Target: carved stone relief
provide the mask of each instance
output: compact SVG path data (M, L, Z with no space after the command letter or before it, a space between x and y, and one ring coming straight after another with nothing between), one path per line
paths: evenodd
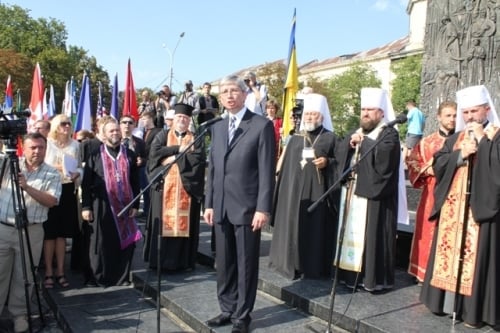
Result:
M500 110L499 100L497 96L500 89L500 24L499 20L500 0L429 0L427 6L427 15L421 87L421 109L428 115L428 119L435 119L437 108L440 103L447 100L455 100L455 92L460 89L472 85L485 84L488 88L497 110ZM436 130L437 124L431 121L426 124L426 131L431 132Z

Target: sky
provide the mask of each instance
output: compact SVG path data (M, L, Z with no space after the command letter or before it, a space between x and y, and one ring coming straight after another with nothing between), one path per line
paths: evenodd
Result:
M53 18L64 23L68 34L67 45L79 46L88 51L109 74L111 83L117 72L119 89L124 87L127 62L130 57L135 88L147 87L157 90L164 84L172 83L172 88L176 93L182 90L185 81L192 80L195 87L252 66L287 58L293 11L297 10L296 35L295 33L297 60L300 65L316 59L320 61L337 56L375 48L407 35L409 28L409 17L406 11L408 0L214 0L210 1L186 0L151 1L79 0L11 0L0 2L28 9L32 18Z

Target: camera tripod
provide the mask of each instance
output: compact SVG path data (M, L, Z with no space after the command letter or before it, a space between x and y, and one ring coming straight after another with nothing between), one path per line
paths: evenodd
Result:
M27 214L24 196L21 188L19 184L19 172L20 174L19 160L17 154L17 136L13 136L3 141L6 146L5 152L7 156L3 160L1 165L0 184L8 167L11 190L13 210L15 217L15 224L13 225L18 231L20 255L25 293L25 299L27 311L27 316L29 328L29 333L33 332L31 317L30 292L31 282L29 281L27 267L27 258L30 266L37 301L40 318L42 325L45 325L41 304L37 280L36 269L34 264L29 235ZM25 249L25 243L28 254L28 258L26 256Z

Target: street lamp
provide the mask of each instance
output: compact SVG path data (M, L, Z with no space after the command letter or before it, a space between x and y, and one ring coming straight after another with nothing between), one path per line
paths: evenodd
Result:
M170 74L169 85L170 89L172 89L173 69L173 63L176 50L182 38L184 37L185 33L186 32L182 32L179 36L179 37L173 51L169 51L171 50L167 47L166 48L166 44L163 44L163 46L167 51L169 55L170 59L170 68L169 70Z

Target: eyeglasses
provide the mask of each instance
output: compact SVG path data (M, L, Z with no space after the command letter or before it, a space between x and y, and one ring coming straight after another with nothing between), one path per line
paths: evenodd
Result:
M60 126L64 126L62 127L67 126L71 126L71 122L60 122Z
M243 91L240 89L228 89L224 90L219 94L224 95L233 95L241 93Z
M37 131L44 130L46 129L43 127L34 127L33 129Z
M130 125L134 123L131 121L121 121L121 124L126 124Z

